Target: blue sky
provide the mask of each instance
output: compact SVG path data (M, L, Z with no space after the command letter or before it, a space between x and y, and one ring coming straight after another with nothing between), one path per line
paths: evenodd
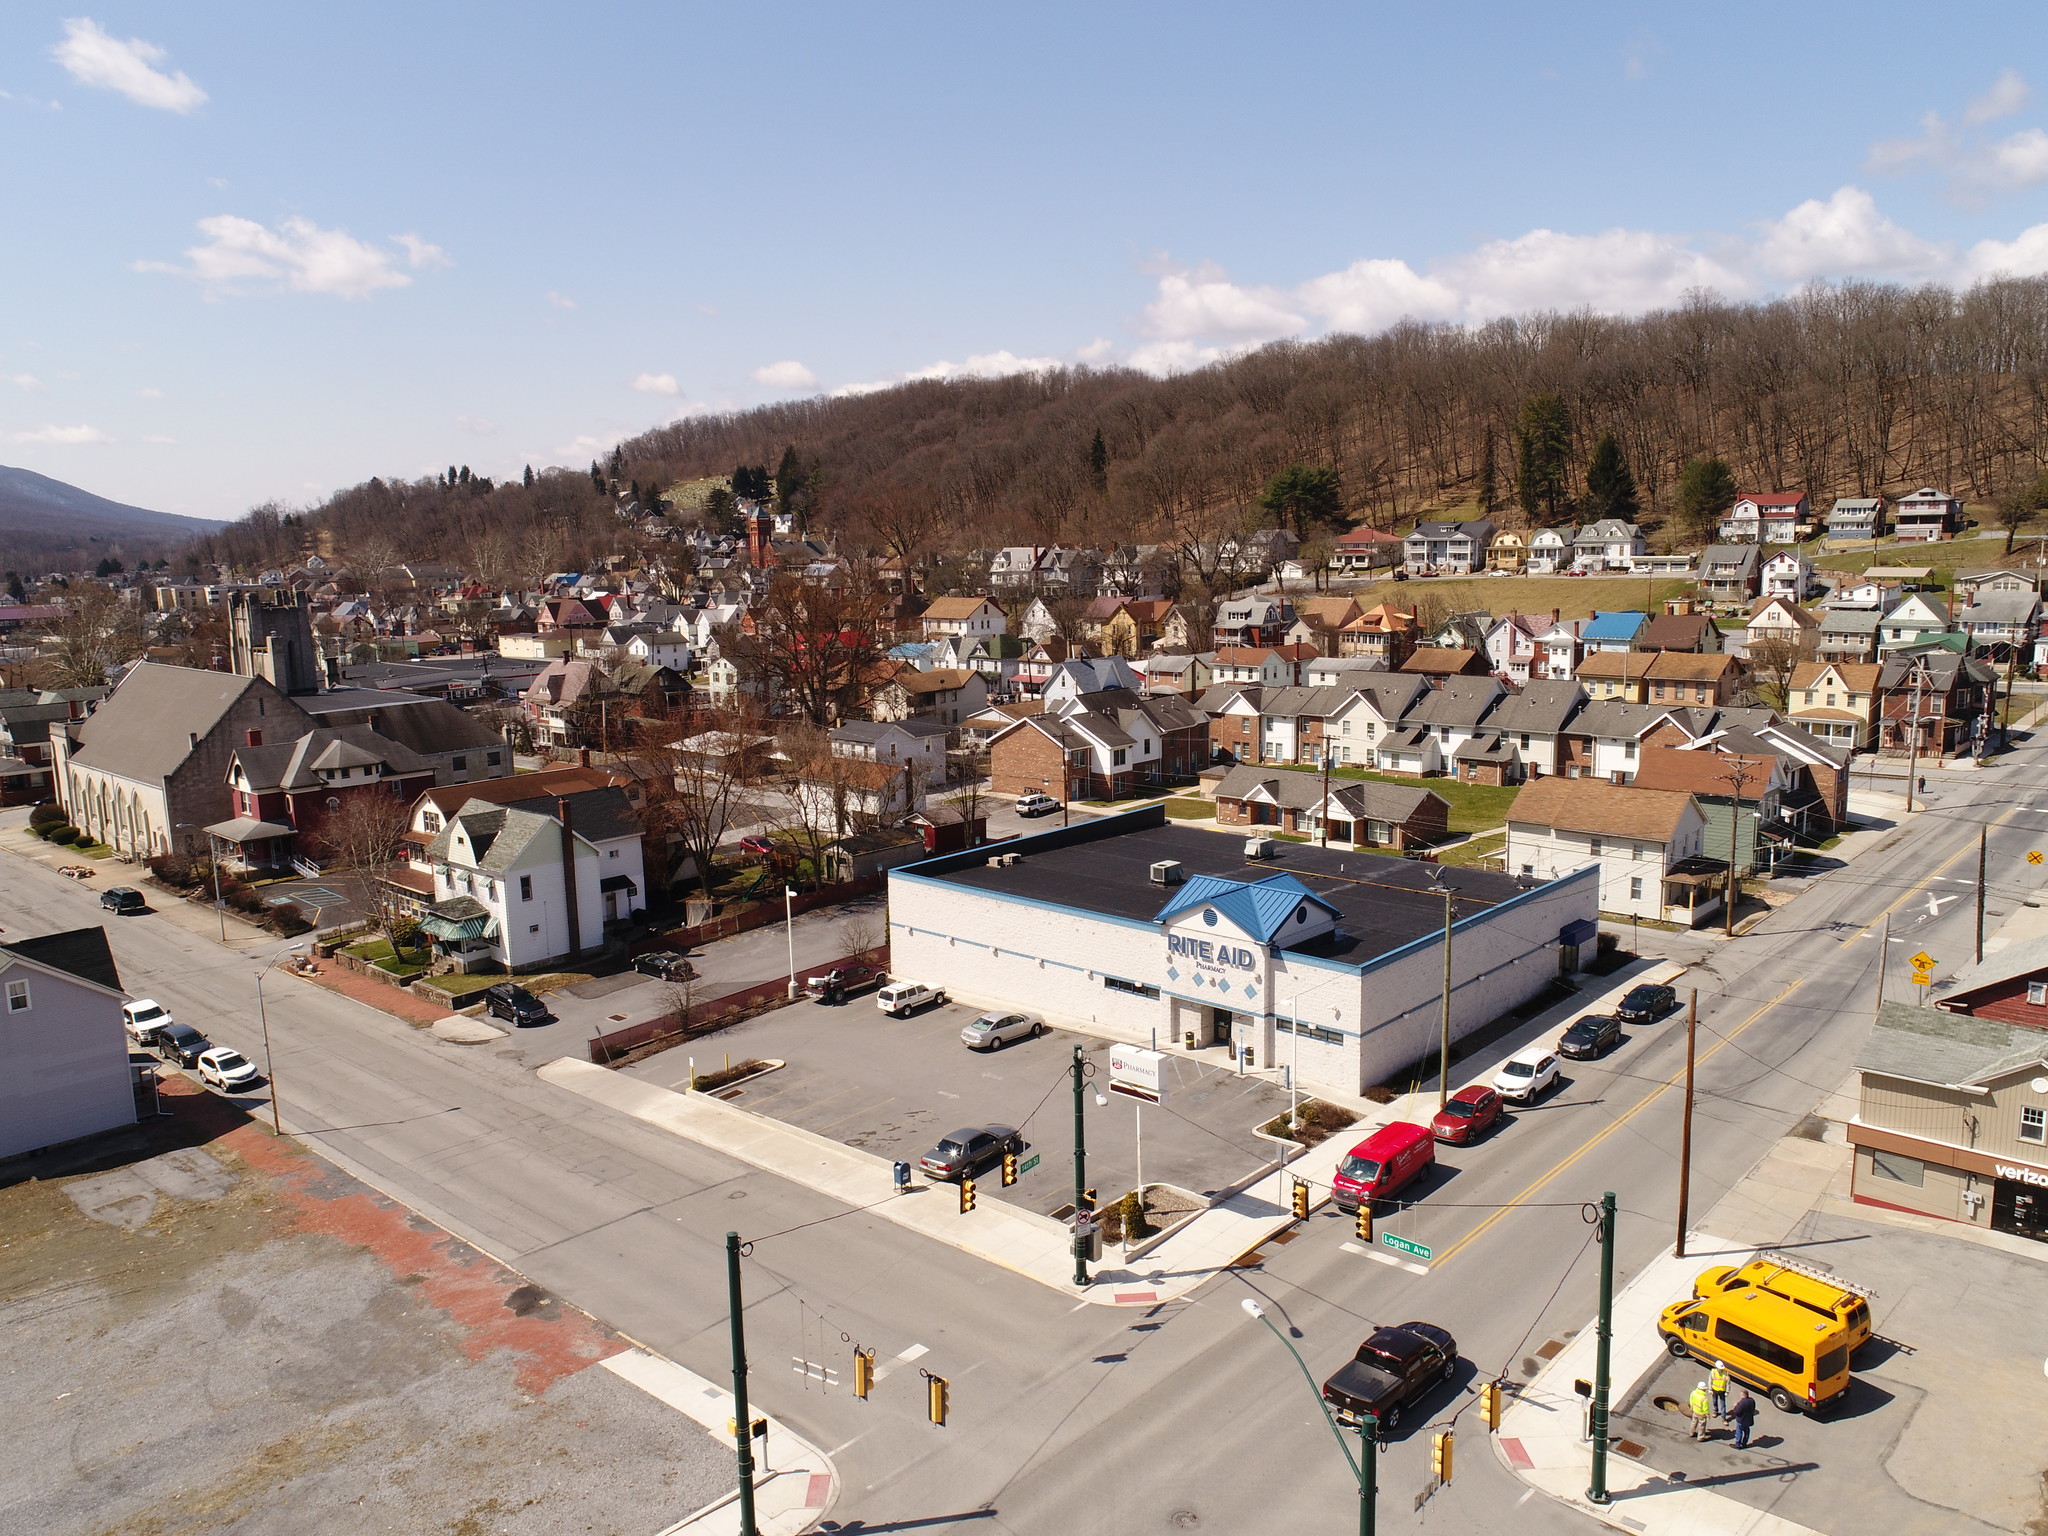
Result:
M2048 272L2048 21L2025 7L1578 6L1542 16L1521 5L1096 6L472 4L49 6L18 0L0 11L0 208L0 457L127 502L223 517L271 497L299 505L367 476L585 463L617 438L678 415L946 372L993 372L1055 361L1122 361L1164 372L1281 336L1375 329L1406 315L1464 323L1542 305L1636 312L1701 286L1749 296L1845 275L1965 283L1994 271Z

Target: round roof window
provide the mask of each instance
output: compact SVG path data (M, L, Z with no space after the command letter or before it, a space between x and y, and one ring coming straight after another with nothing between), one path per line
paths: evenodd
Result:
M1294 915L1294 919L1297 924L1302 924L1308 922L1309 912L1306 904L1298 906Z
M1213 927L1217 922L1218 918L1216 911L1212 908L1205 908L1202 915L1204 923Z

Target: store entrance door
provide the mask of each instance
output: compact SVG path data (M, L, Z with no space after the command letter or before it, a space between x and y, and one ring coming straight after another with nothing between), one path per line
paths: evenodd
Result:
M1211 1035L1210 1044L1228 1047L1232 1044L1232 1037L1235 1017L1232 1011L1218 1008L1211 1011Z
M1996 1230L2040 1241L2048 1241L2048 1189L2025 1184L2015 1180L2000 1178L1995 1181L1991 1226Z

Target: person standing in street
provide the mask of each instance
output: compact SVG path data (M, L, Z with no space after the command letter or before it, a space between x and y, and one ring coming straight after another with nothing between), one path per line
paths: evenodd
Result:
M1711 1396L1713 1413L1717 1416L1725 1416L1727 1409L1727 1394L1731 1383L1724 1361L1716 1360L1710 1370L1707 1383Z
M1733 1426L1733 1448L1748 1448L1757 1412L1757 1403L1746 1390L1726 1412L1726 1417Z
M1701 1380L1691 1394L1688 1403L1691 1419L1690 1439L1702 1442L1710 1437L1708 1428L1713 1410L1712 1400L1707 1381Z

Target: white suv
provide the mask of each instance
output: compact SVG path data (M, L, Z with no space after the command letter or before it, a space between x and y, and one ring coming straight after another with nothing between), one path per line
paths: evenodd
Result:
M1552 1047L1545 1045L1531 1045L1511 1056L1492 1080L1491 1086L1504 1097L1520 1103L1532 1102L1558 1082L1559 1058Z
M1019 816L1031 817L1049 813L1059 809L1059 802L1051 797L1041 792L1031 792L1019 797L1015 803L1015 811Z
M143 998L124 1003L122 1010L124 1026L129 1037L137 1046L147 1046L153 1043L157 1035L174 1022L170 1012L153 999Z
M893 983L880 989L876 998L876 1006L884 1013L894 1017L903 1017L926 1005L943 1003L947 1000L944 992L921 983L905 981Z

